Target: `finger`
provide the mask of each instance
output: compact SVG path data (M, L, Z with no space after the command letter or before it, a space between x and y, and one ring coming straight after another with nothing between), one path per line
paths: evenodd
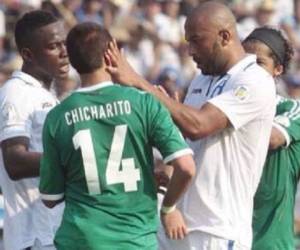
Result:
M174 94L174 98L178 103L180 101L179 96L178 90L177 92L176 90Z
M109 49L109 50L106 51L107 56L108 56L111 63L111 65L117 66L117 57L113 52L113 51Z
M167 230L166 233L166 234L169 239L173 239L172 235L173 237L172 232L171 230Z
M182 228L182 229L184 236L184 237L188 234L187 227L184 225Z
M112 63L108 53L106 51L104 55L104 56L106 64L108 65L106 66L112 66Z

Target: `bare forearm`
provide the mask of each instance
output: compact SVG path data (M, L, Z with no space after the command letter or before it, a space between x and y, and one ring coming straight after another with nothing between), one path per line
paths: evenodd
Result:
M135 83L137 87L143 90L152 94L164 104L167 108L171 114L174 121L181 131L185 136L191 139L198 139L206 136L203 126L203 122L202 117L200 113L197 109L190 107L174 100L168 97L145 80L141 79L139 83Z
M11 179L16 180L22 179L25 178L35 177L39 176L40 161L41 157L41 153L33 152L22 152L17 154L16 154L8 159L5 160L6 169L8 170L8 173Z
M186 190L195 174L195 166L191 156L185 156L180 159L181 163L175 163L174 166L174 171L166 193L164 198L163 205L169 207L174 205L183 194ZM180 165L185 166L184 168L180 167Z
M4 165L7 172L9 176L12 180L18 180L23 178L34 177L39 176L39 169L40 163L41 153L28 151L29 145L29 138L25 137L17 137L11 138L6 140L1 143L1 147L3 155Z

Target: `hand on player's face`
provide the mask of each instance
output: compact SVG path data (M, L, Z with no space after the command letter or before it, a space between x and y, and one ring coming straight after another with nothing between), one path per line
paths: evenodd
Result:
M105 54L105 59L107 66L107 70L112 76L114 81L124 85L137 87L139 87L134 84L136 79L140 77L139 76L129 64L123 53L120 51L115 40L113 40L113 41L109 43L109 48Z

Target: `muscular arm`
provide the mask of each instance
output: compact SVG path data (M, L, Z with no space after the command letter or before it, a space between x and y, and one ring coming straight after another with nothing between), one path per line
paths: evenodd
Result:
M200 110L182 104L168 97L136 73L129 64L124 56L120 52L115 42L112 42L109 49L106 54L106 60L108 64L107 69L112 75L115 81L120 83L138 88L154 95L167 107L171 114L173 119L184 135L190 139L195 140L214 134L230 125L229 120L223 112L213 105L208 103L203 106Z
M171 114L173 119L184 135L188 138L192 140L197 140L216 133L230 125L230 122L224 113L219 109L210 103L206 103L200 110L193 108L178 102L168 97L158 90L152 85L145 80L140 77L136 78L134 86L135 86L154 95L167 107Z
M5 140L1 143L1 146L3 154L4 165L7 172L9 176L12 180L18 180L24 178L34 177L39 176L39 172L41 153L33 152L28 151L29 142L29 138L25 137L16 137Z
M286 140L284 136L280 130L279 130L275 127L272 128L272 130L269 145L269 149L274 150L281 146L285 145L286 144Z

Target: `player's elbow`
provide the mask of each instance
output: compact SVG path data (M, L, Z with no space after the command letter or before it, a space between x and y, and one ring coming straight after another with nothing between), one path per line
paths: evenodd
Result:
M203 138L209 135L209 131L204 129L203 127L197 127L193 126L195 127L191 127L189 130L185 131L184 135L189 139L192 141L195 141Z
M17 171L18 168L11 164L7 163L6 162L5 167L6 171L10 179L14 181L18 181L18 180L22 179L22 174Z

